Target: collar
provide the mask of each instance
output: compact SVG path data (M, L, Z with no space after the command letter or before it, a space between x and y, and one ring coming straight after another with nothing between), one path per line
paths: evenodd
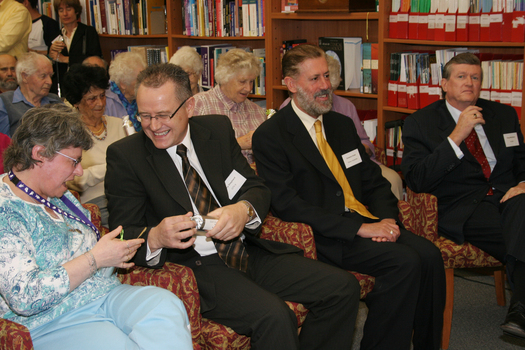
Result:
M233 112L238 112L242 109L244 105L247 100L241 103L237 103L235 102L225 95L223 91L221 90L220 85L217 85L214 89L216 90L217 96L223 103L225 107Z
M32 103L28 101L21 91L19 86L15 91L13 95L13 103L23 102L28 105L35 107ZM50 103L51 99L48 96L44 96L41 100L41 106L45 105Z
M315 118L311 116L299 109L299 108L295 103L294 99L292 99L291 102L292 107L295 112L307 130L311 130L314 124L317 120L320 120L322 124L323 122L323 115L321 115L316 118Z

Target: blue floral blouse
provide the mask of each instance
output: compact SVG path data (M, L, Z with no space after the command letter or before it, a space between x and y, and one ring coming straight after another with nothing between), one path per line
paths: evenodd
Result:
M60 215L60 219L54 219L44 210L44 206L27 202L15 195L7 184L2 181L5 174L0 177L0 296L0 313L3 318L22 324L30 330L48 322L69 311L87 304L105 295L120 283L112 268L102 268L71 292L69 292L69 278L63 264L81 255L92 248L96 243L96 234L89 227ZM58 198L51 198L50 203L70 212L66 205ZM68 190L66 196L89 216L89 212L81 206Z

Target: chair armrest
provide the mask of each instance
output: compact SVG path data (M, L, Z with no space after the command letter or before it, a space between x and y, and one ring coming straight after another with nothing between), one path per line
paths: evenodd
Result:
M387 164L386 159L386 155L385 150L377 146L375 146L375 156L376 160L380 162L381 164L385 165Z
M196 280L192 270L188 267L173 263L166 262L162 268L158 269L152 269L138 266L125 270L120 269L118 276L122 283L137 286L157 286L169 290L179 297L183 302L189 317L192 333L193 342L195 349L196 344L202 344L201 322L202 318L200 311L200 297Z
M311 227L307 224L294 222L286 222L269 214L265 219L261 231L260 238L281 242L293 245L303 250L305 257L316 260L317 256L313 232Z
M403 217L402 221L406 228L416 234L426 238L434 243L439 238L437 226L438 215L437 206L437 198L431 194L425 193L415 193L407 187L406 189L407 193L407 201L410 208L408 210L405 206L403 210Z
M0 350L32 350L33 346L29 330L24 326L20 324L7 320L0 318Z

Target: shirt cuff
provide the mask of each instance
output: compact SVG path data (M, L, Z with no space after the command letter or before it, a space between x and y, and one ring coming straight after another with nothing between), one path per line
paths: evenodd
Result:
M157 250L156 251L152 253L149 247L149 244L146 245L147 249L146 262L148 266L154 266L158 264L160 260L160 254L162 250L162 248Z
M455 153L458 158L458 159L462 159L464 155L464 154L461 150L456 144L450 137L447 137L448 140Z

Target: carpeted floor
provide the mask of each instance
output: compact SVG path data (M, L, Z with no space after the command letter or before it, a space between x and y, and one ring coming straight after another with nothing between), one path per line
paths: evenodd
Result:
M494 280L491 276L487 276L465 270L457 270L455 280L455 294L454 309L449 350L512 350L525 349L525 340L509 336L504 336L499 327L505 317L510 299L510 292L507 290L507 306L503 307L497 305L494 286ZM361 302L354 338L353 350L358 350L360 340L362 336L362 326L366 318L367 310L365 304Z

